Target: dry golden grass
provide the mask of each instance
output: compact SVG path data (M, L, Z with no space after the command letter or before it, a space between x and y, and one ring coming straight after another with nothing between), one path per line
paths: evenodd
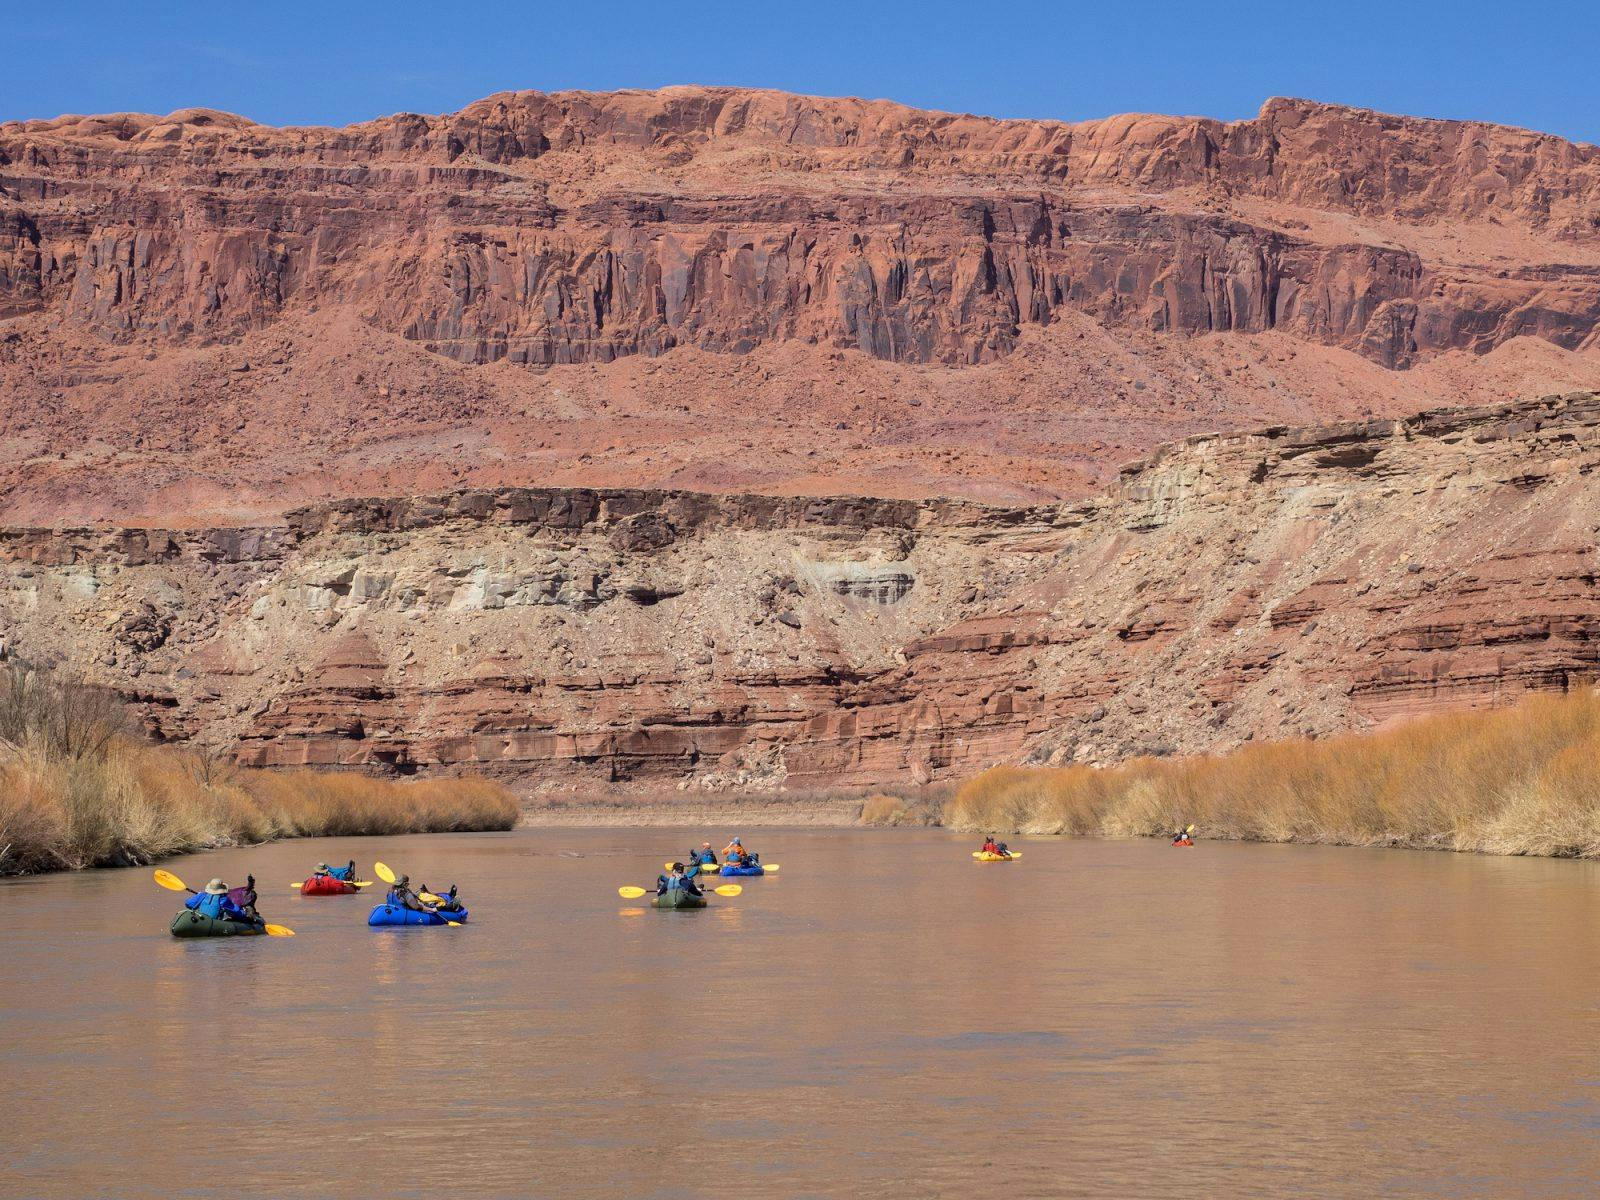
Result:
M1514 708L1424 718L1375 733L1247 746L1229 755L1178 760L1137 760L1115 768L996 768L965 783L944 809L943 823L959 830L1150 837L1196 822L1201 837L1432 848L1505 854L1600 857L1600 694L1586 690L1565 696L1533 698Z
M29 742L0 756L0 874L147 863L165 856L220 845L254 843L283 837L379 834L507 829L516 822L521 808L505 788L487 780L468 778L399 782L352 774L217 769L214 763L179 749L146 746L119 739L94 756L64 757Z
M892 826L901 824L907 815L907 805L901 798L885 794L874 794L863 800L858 819L861 824L876 826Z
M874 793L863 798L856 819L859 825L884 827L936 825L940 823L940 812L953 790L946 785L918 788L910 794Z

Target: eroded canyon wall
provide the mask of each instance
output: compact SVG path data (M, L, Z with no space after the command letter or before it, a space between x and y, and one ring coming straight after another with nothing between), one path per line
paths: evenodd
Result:
M1593 339L1600 311L1600 151L1547 136L1479 124L1408 119L1300 101L1274 100L1249 122L1133 116L1076 124L953 116L885 104L708 87L645 93L507 93L440 117L402 115L342 129L277 129L198 109L161 117L124 114L0 125L0 316L47 313L112 337L175 341L234 336L316 303L353 307L368 321L462 362L589 363L689 346L736 353L782 339L849 348L904 363L980 364L1010 352L1023 328L1078 310L1109 324L1173 333L1279 330L1399 367L1452 348L1482 352L1521 334L1575 348Z
M1571 688L1600 671L1599 498L1600 395L1577 393L1486 409L1433 411L1409 419L1190 439L1130 468L1115 491L1082 503L1003 509L954 502L784 499L593 489L472 490L428 499L346 501L297 511L271 527L179 531L7 529L0 538L0 628L11 654L69 658L138 701L158 734L231 745L245 762L339 764L380 771L487 770L536 793L619 782L709 790L927 781L1019 758L1108 762L1134 754L1209 751L1258 737L1323 733L1452 705L1501 703L1529 690Z
M958 496L1006 505L1082 498L1114 480L1118 465L1173 439L1208 431L1402 415L1439 403L1467 405L1591 386L1600 369L1600 150L1525 131L1275 99L1245 122L1137 115L1074 124L927 113L895 104L721 88L669 88L649 93L504 93L443 116L403 114L340 129L276 128L205 110L0 123L0 522L173 525L272 522L288 509L344 497L534 486L652 487L738 494Z

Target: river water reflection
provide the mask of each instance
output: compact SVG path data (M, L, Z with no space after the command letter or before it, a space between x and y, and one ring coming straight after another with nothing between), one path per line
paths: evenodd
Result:
M7 1091L0 1194L11 1196L657 1197L710 1189L764 1196L955 1196L980 1187L1022 1196L1592 1196L1600 1164L1600 870L1591 864L1326 848L1051 840L1027 843L1024 862L986 867L967 857L975 842L938 831L738 830L783 871L702 913L654 913L617 898L618 884L645 883L700 830L536 830L502 834L290 843L183 858L167 865L192 885L256 874L264 913L300 936L183 943L165 932L178 901L141 871L105 871L0 883L0 1073ZM458 881L473 917L462 929L369 930L369 897L304 899L287 888L320 858L382 859L439 888Z

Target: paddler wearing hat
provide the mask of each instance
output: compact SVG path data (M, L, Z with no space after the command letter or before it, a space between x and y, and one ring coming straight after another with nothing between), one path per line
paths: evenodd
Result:
M723 851L724 862L732 865L747 866L759 862L759 856L750 852L743 846L741 838L735 836Z
M388 904L420 912L435 912L437 908L423 902L409 886L409 875L403 875L397 877L385 898Z
M216 920L235 920L249 922L249 916L228 897L228 889L220 878L212 878L203 889L185 902L185 907L205 917Z

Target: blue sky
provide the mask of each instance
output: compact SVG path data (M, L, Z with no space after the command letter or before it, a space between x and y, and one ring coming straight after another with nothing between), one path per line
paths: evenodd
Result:
M442 112L498 90L641 87L680 83L738 84L828 95L884 97L919 106L997 115L1080 119L1127 111L1198 114L1230 119L1253 115L1268 95L1295 95L1416 115L1486 119L1600 143L1600 0L1557 0L1537 6L1479 0L1390 0L1386 3L1094 3L872 2L601 2L465 4L326 0L319 4L231 0L153 4L16 0L5 18L6 68L0 75L0 120L88 112L212 106L271 123L345 123L398 111Z

